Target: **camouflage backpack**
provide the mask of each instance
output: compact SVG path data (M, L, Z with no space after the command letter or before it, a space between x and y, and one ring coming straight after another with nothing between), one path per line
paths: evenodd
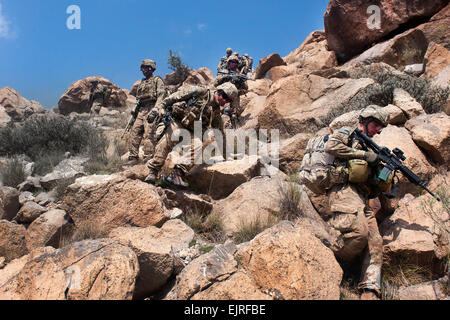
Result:
M303 184L316 194L324 194L332 185L328 170L332 167L335 157L325 151L325 145L330 135L328 135L311 138L308 142L300 170L299 177L301 183Z

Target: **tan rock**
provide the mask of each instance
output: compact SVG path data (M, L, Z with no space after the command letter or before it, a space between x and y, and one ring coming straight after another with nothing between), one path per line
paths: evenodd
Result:
M79 225L88 220L92 223L102 225L107 231L117 227L128 225L143 227L152 226L161 226L168 218L167 213L157 192L156 188L140 181L128 179L119 175L101 176L95 175L79 178L67 188L66 193L62 201L61 208L67 212L74 221L75 225Z
M233 192L238 186L247 181L260 174L261 164L259 157L255 156L243 156L241 160L236 160L220 162L204 167L200 167L190 173L188 177L192 190L209 195L211 198L216 199L224 198Z
M328 50L328 45L325 33L324 31L313 31L299 47L287 56L283 58L288 64L294 64L298 68L310 70L317 70L335 67L338 65L336 56L333 51Z
M38 204L33 201L27 201L21 208L17 214L15 218L16 221L20 223L29 224L31 223L47 210L46 208Z
M370 4L362 0L346 0L342 1L332 0L329 4L324 17L325 31L328 42L329 49L335 51L337 56L340 61L345 61L362 52L376 42L398 29L404 24L431 17L440 10L448 3L444 0L434 1L435 0L418 1L420 2L404 0L399 1L387 0L382 0L377 4L380 9L381 19L378 29L370 29L370 18L374 13L367 13Z
M394 105L390 104L385 107L385 110L389 113L390 117L390 122L388 122L392 125L400 125L404 124L407 120L405 113L398 107Z
M308 142L313 136L312 134L304 133L300 133L290 138L280 141L280 146L279 161L280 169L286 172L297 172L300 168L304 153Z
M286 62L276 53L274 53L264 58L260 59L258 67L256 68L255 75L255 79L260 79L264 77L267 71L268 71L272 68L277 66L286 65Z
M260 128L271 129L280 129L280 136L292 136L298 133L306 132L315 132L324 125L320 119L322 117L326 117L331 110L338 107L347 102L358 93L363 91L375 84L373 80L369 79L340 79L336 78L328 79L319 76L302 74L288 77L281 79L272 85L271 90L265 102L265 109L258 116L258 123Z
M406 287L400 288L398 291L398 300L441 300L448 299L448 296L446 288L448 284L448 279L445 277L440 279L428 282Z
M23 256L28 253L25 243L26 230L24 226L4 220L0 220L0 256L6 257L6 261L10 261Z
M440 44L444 46L450 51L450 40L448 30L448 26L450 23L450 2L446 7L441 10L430 19L430 21L419 26L417 28L423 31L426 36L429 43L434 42Z
M248 91L256 94L259 96L267 96L270 90L270 88L271 82L266 79L258 79L254 81L249 81L247 82L248 86Z
M73 83L60 98L58 105L59 112L64 115L68 115L72 112L81 113L89 113L88 102L91 85L89 81L94 77L90 77L76 81ZM106 107L114 109L121 109L126 107L127 96L126 92L110 81L100 76L97 76L101 85L111 87L112 91L108 101L104 102Z
M359 122L359 116L360 112L359 110L355 110L348 113L346 113L336 118L331 122L329 126L333 133L337 130L338 130L344 126L351 127L357 127L357 126Z
M168 189L161 189L162 194L163 193L165 197L164 202L168 208L172 209L175 208L179 208L185 213L190 212L196 212L204 216L209 214L213 208L212 199L208 196L203 194L199 195L189 191L182 191L180 190L176 191Z
M1 108L3 115L3 123L9 118L16 122L23 121L32 115L45 112L44 108L39 102L35 101L30 101L26 99L18 92L12 88L8 87L3 87L5 88L0 89L0 102ZM6 113L7 117L3 114Z
M406 122L405 127L411 134L412 138L416 144L424 150L431 158L435 163L450 165L450 117L441 112L437 114L422 115L409 120Z
M136 253L139 263L139 274L136 281L136 286L134 294L134 298L145 298L158 291L167 281L174 271L176 256L177 252L188 247L190 242L194 236L193 230L179 220L170 220L163 225L160 229L155 227L142 228L134 227L122 227L115 229L110 233L109 238L117 239L123 244L129 246Z
M46 212L33 221L27 230L25 238L27 248L30 252L36 248L50 246L57 248L59 248L63 237L70 229L70 225L66 211L55 209Z
M241 114L239 118L242 125L241 128L244 130L250 129L254 129L258 127L258 117L260 112L264 110L266 98L267 97L255 95L250 97L249 101L243 104L245 96L241 100L241 105L243 105L245 109Z
M450 51L442 45L432 42L429 46L424 59L424 62L426 66L425 76L429 78L433 78L438 76L443 70L449 66L450 62Z
M128 300L132 298L136 278L139 268L135 253L130 249L111 240L100 239L98 240L89 240L78 242L49 254L39 256L26 263L21 271L0 287L0 298L8 300ZM41 272L44 270L51 270L51 272Z
M367 50L357 57L348 62L348 64L353 65L358 63L369 64L383 62L403 71L406 66L422 63L428 46L428 43L424 34L421 30L416 29L412 29L394 37L394 38L376 45Z
M5 126L12 120L10 116L7 113L4 107L0 104L0 127L4 127Z
M398 88L394 90L394 95L393 104L400 108L406 115L408 119L424 114L426 113L423 108L409 93L402 89Z
M236 253L242 269L244 269L260 290L265 293L276 292L279 299L294 300L338 300L340 295L340 284L343 273L331 250L327 248L303 226L294 226L291 222L283 221L277 225L263 232Z
M406 195L399 203L399 208L380 225L380 232L383 238L384 250L388 257L392 258L400 256L411 263L428 266L435 259L440 259L448 253L448 239L440 238L447 235L442 233L441 227L448 228L448 224L449 214L443 208L441 203L436 201L430 201L430 195L426 194L415 199L412 195ZM446 244L447 250L442 251L437 245L438 241L446 240Z
M0 186L0 220L6 220L10 221L15 217L20 208L19 197L19 192L15 188L3 186Z

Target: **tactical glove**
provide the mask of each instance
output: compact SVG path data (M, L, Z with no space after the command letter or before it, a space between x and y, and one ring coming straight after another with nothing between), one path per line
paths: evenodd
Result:
M377 162L378 160L378 154L372 151L366 151L364 155L364 161L365 159L368 163L373 164Z
M154 109L153 108L147 117L147 122L150 123L154 122L155 120L158 115L158 111Z

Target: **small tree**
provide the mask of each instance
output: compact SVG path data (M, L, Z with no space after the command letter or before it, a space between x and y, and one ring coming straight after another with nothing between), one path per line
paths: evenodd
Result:
M190 69L188 66L184 65L179 55L171 50L169 50L169 55L168 62L169 68L175 72L177 83L182 83L187 77L189 73Z

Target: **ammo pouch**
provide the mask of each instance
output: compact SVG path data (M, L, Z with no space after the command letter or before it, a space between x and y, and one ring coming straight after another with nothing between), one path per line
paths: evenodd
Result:
M367 161L359 159L352 159L348 161L348 175L349 173L348 181L352 183L366 183L370 174L370 169Z

